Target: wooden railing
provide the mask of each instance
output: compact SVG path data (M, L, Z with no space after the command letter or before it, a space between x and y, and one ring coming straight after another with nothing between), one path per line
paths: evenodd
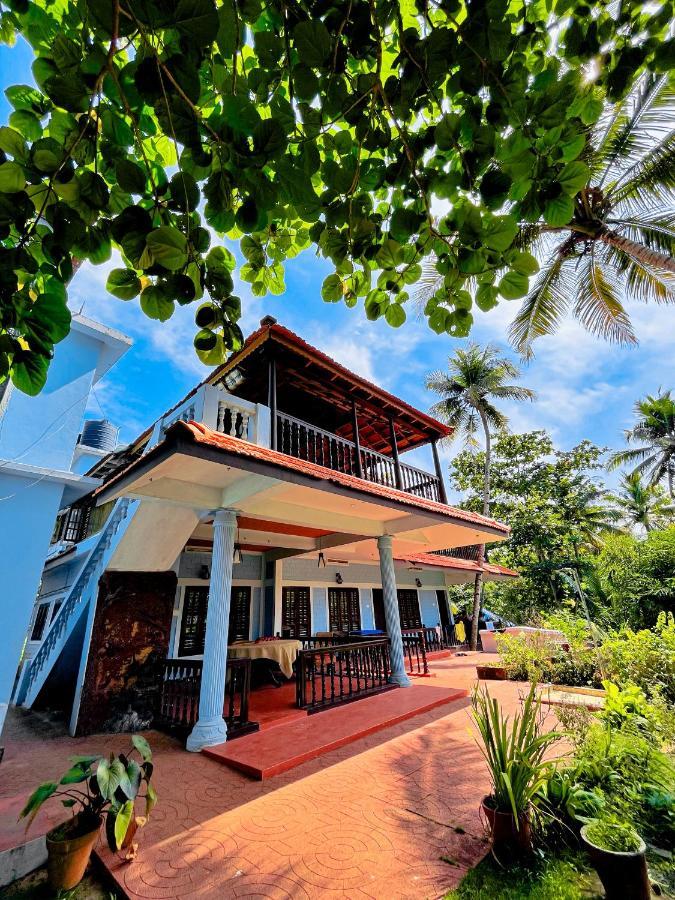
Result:
M388 681L390 670L388 638L332 645L299 651L297 659L296 689L298 707L314 712L348 702L392 688Z
M288 455L384 486L400 489L413 495L441 502L440 482L436 476L404 463L398 463L398 479L396 460L371 449L361 448L359 457L356 445L350 441L283 413L277 413L277 450Z
M428 675L429 671L426 652L424 629L407 629L402 631L403 648L405 661L408 674L415 675Z
M162 685L159 693L158 726L186 733L197 722L203 664L202 660L168 659L163 662L160 676ZM227 677L223 708L223 714L228 730L228 740L259 729L259 724L249 721L249 704L251 685L251 661L247 659L227 659Z

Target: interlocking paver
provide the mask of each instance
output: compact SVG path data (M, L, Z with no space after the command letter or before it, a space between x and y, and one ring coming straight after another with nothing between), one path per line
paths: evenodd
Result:
M466 699L431 711L350 744L267 781L254 781L199 754L187 754L176 740L156 733L149 734L155 755L155 782L161 800L146 827L138 832L140 846L137 859L129 864L99 848L99 855L128 897L154 900L223 900L248 897L275 900L420 900L442 896L485 854L487 846L478 806L489 785L483 761L471 731ZM38 773L58 775L70 754L126 747L129 739L122 735L81 738L35 736L35 719L19 711L13 715L0 781L0 809L19 808ZM476 673L472 655L433 662L437 683L462 688L471 687ZM510 709L516 709L523 686L494 682L489 689ZM0 849L20 833L4 822L0 826Z

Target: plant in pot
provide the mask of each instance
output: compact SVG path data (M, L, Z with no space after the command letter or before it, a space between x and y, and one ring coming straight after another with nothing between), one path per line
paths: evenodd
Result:
M541 823L546 831L547 843L577 843L580 829L584 823L601 814L605 805L604 798L599 793L587 789L576 780L574 767L551 768L547 777L538 790L534 805L541 818Z
M135 817L135 800L145 799L145 820L158 800L151 782L153 768L151 748L141 735L131 735L132 747L128 754L101 756L80 756L71 758L71 767L58 782L45 782L34 791L20 814L20 818L27 818L26 831L46 801L53 797L60 798L62 805L73 812L71 818L52 829L46 834L49 884L56 891L72 889L81 881L104 819L108 846L115 852L130 845L137 827L143 821Z
M598 874L605 890L606 900L617 900L627 898L634 900L650 900L651 890L646 861L646 847L645 843L631 824L614 816L591 820L581 828L582 841Z
M496 661L476 664L477 677L482 680L507 680L507 668L500 662Z
M472 695L473 716L481 737L481 748L488 767L492 783L492 792L482 800L482 809L490 827L493 849L504 849L524 853L532 850L531 818L533 808L538 801L540 788L547 779L551 764L544 760L546 748L560 737L555 733L544 733L540 701L536 698L535 685L531 686L521 710L510 717L504 714L497 700L491 697L486 689L475 688Z

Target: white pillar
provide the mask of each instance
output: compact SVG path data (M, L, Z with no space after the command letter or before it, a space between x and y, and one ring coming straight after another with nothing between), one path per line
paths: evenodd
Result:
M234 510L220 509L215 512L213 527L213 548L201 686L200 691L198 720L187 740L186 748L191 751L198 751L205 747L223 743L227 736L227 727L223 717L226 680L228 633L231 595L234 543L237 524L236 514Z
M405 670L403 647L392 547L392 537L388 535L378 537L378 545L383 596L387 632L390 642L390 651L391 673L389 682L404 687L412 686Z

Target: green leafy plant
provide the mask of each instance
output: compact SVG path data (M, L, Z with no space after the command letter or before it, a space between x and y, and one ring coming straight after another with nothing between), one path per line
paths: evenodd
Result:
M622 821L616 817L609 817L601 819L596 819L590 822L585 830L585 834L588 840L597 847L614 852L630 853L639 851L641 844L640 838L634 827L628 822Z
M334 267L320 290L325 302L363 303L369 319L385 318L394 328L405 322L409 287L420 279L423 260L434 254L443 284L426 305L425 314L434 332L467 335L475 309L488 310L501 301L525 297L539 263L519 242L523 225L575 229L589 181L589 129L600 119L606 102L619 103L641 77L658 78L673 66L669 7L653 12L630 0L617 16L610 0L595 3L592 17L584 0L568 0L561 6L494 0L477 8L464 0L450 3L328 2L322 5L253 0L231 4L207 0L89 0L55 3L50 0L13 0L0 11L0 39L10 44L22 36L32 48L35 87L18 84L6 89L12 111L0 137L0 375L33 395L43 387L54 345L68 333L67 285L82 261L101 264L121 254L108 278L108 289L123 302L138 302L147 316L164 322L179 304L196 304L195 350L204 363L215 364L241 343L239 299L234 293L235 256L211 238L237 240L243 261L237 272L255 296L284 292L284 262L312 245ZM448 211L436 217L439 199Z
M131 735L132 748L128 754L104 756L81 756L71 758L72 766L61 778L59 782L44 782L32 793L18 818L27 818L27 830L44 803L52 797L59 797L64 807L76 814L77 831L83 834L98 827L105 815L107 843L113 852L120 849L133 818L136 799L145 799L145 817L149 816L158 799L151 781L153 772L152 753L148 742L140 735ZM72 836L72 820L63 825L64 836ZM138 761L132 757L137 753ZM144 785L145 793L141 793Z
M556 822L568 827L576 823L585 822L598 816L605 804L601 795L580 785L575 779L575 773L573 767L553 768L548 778L540 785L537 807L547 814Z
M481 749L487 764L492 783L490 799L498 812L509 812L513 815L516 827L540 796L540 788L547 779L550 766L544 759L547 748L560 737L556 734L543 731L541 701L536 698L535 689L532 685L520 711L513 714L512 719L503 713L498 701L490 696L488 690L475 688L472 695L473 716L481 737Z

